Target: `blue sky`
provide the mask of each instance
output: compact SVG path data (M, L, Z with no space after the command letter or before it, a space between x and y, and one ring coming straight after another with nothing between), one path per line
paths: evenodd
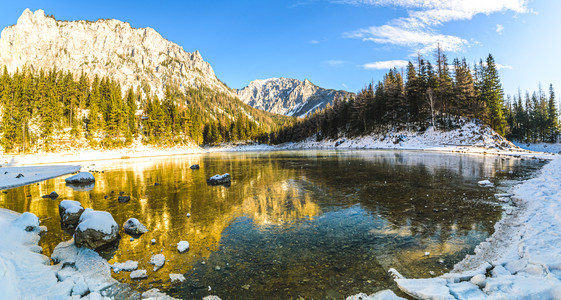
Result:
M211 1L6 1L0 12L0 28L14 24L25 8L41 9L61 20L112 18L128 22L134 27L152 27L169 40L181 45L188 52L199 50L206 61L210 62L219 78L233 88L242 88L252 80L274 77L286 77L309 80L322 87L357 91L373 80L379 81L390 66L401 66L404 61L412 59L419 52L433 61L433 47L439 42L447 51L448 58L466 57L469 62L475 62L491 53L499 65L503 86L506 93L516 93L517 89L535 90L540 82L545 89L551 83L561 92L561 36L561 1L526 0L351 0Z

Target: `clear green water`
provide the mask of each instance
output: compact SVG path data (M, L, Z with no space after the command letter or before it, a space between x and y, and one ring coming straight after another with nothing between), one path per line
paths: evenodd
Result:
M128 272L114 273L114 277L140 291L156 287L175 297L189 299L213 295L226 299L342 298L360 292L370 293L395 286L386 271L392 266L409 278L437 276L449 270L478 244L491 234L502 210L492 198L497 189L479 188L477 181L488 178L500 187L508 186L528 177L541 166L532 160L504 159L493 156L474 156L406 151L294 151L255 153L221 153L135 160L96 162L92 168L105 172L96 174L95 187L90 191L79 191L65 185L63 177L9 190L0 195L0 207L22 212L31 210L49 230L40 242L48 256L58 243L71 237L61 230L57 204L64 199L78 200L85 207L109 211L121 226L130 216L139 219L150 231L134 241L123 232L117 249L103 253L110 263L137 260L141 269L147 269L149 278L141 281L131 281ZM232 175L232 187L208 186L205 179L224 172ZM167 260L163 268L153 273L150 256L162 252ZM191 244L190 251L181 254L176 251L176 243L185 239ZM185 273L186 282L171 284L169 273ZM121 191L133 197L129 203L118 203L117 198ZM40 198L54 190L62 196L56 200ZM190 170L191 164L200 164L201 170ZM156 245L149 243L154 237Z

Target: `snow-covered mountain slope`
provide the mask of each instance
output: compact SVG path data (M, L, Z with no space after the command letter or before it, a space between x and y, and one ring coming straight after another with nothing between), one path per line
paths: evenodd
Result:
M332 103L337 98L348 98L354 94L340 90L325 89L317 86L307 80L301 81L296 79L284 78L272 78L270 79L252 81L247 87L236 91L239 98L244 102L256 108L275 113L291 116L297 116L301 117L318 109L324 108L328 103Z
M54 67L58 70L69 71L79 75L82 71L91 76L107 76L119 81L124 89L130 87L149 86L151 91L161 97L167 85L176 85L181 89L204 86L233 95L229 88L217 79L212 68L197 51L191 53L184 51L182 47L165 39L152 28L132 28L130 24L113 19L98 20L94 22L88 21L60 21L45 15L44 10L31 11L27 8L20 17L15 25L6 28L2 31L0 41L0 66L6 66L9 72L28 67L34 70L48 70Z

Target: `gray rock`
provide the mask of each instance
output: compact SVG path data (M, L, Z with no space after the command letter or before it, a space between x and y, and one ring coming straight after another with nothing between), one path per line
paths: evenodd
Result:
M57 193L54 191L52 192L51 193L47 195L43 195L42 198L49 198L54 200L58 198L59 197L58 193Z
M84 211L84 209L80 202L75 201L71 200L63 200L59 205L59 215L61 219L61 225L66 229L73 232L79 222L80 217Z
M191 165L190 168L194 170L198 169L201 167L197 164L193 164L195 165Z
M74 233L74 238L76 246L81 247L86 247L95 250L111 244L116 241L119 237L118 233L119 227L110 213L102 211L95 211L91 209L85 209L80 218L79 223Z
M134 218L129 218L123 225L123 227L126 233L133 235L140 235L145 233L148 231L147 229L138 219Z
M131 198L130 196L119 196L118 199L119 202L122 203L128 202L132 199Z
M231 183L231 178L229 174L227 173L226 173L222 175L217 175L210 177L212 178L207 179L207 184L212 185L222 185L229 186Z

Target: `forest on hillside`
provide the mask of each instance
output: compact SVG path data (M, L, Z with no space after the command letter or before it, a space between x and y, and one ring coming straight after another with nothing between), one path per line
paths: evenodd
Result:
M292 124L269 134L267 138L273 143L300 141L313 136L318 140L327 138L334 139L343 136L359 136L375 132L383 133L393 129L403 129L421 132L432 126L445 130L452 129L456 126L458 118L478 119L501 135L524 142L557 141L559 133L558 113L552 85L548 98L542 91L534 92L531 97L526 93L526 98L505 96L501 85L497 66L492 54L470 67L465 58L455 58L450 66L447 56L438 48L435 54L436 62L432 63L419 54L415 63L410 61L404 70L391 69L379 83L370 83L357 94L356 98L338 99L331 105Z
M5 67L0 77L0 146L7 152L31 152L39 150L53 151L60 144L78 145L82 140L88 146L108 148L119 147L130 145L136 137L148 144L172 145L185 143L208 144L252 140L269 132L292 122L292 118L272 114L252 108L234 97L205 88L191 89L184 93L171 86L167 87L164 98L160 99L151 93L148 85L136 90L129 88L124 94L119 83L113 79L96 77L90 80L86 74L74 74L55 70L34 72L23 70L10 75Z

